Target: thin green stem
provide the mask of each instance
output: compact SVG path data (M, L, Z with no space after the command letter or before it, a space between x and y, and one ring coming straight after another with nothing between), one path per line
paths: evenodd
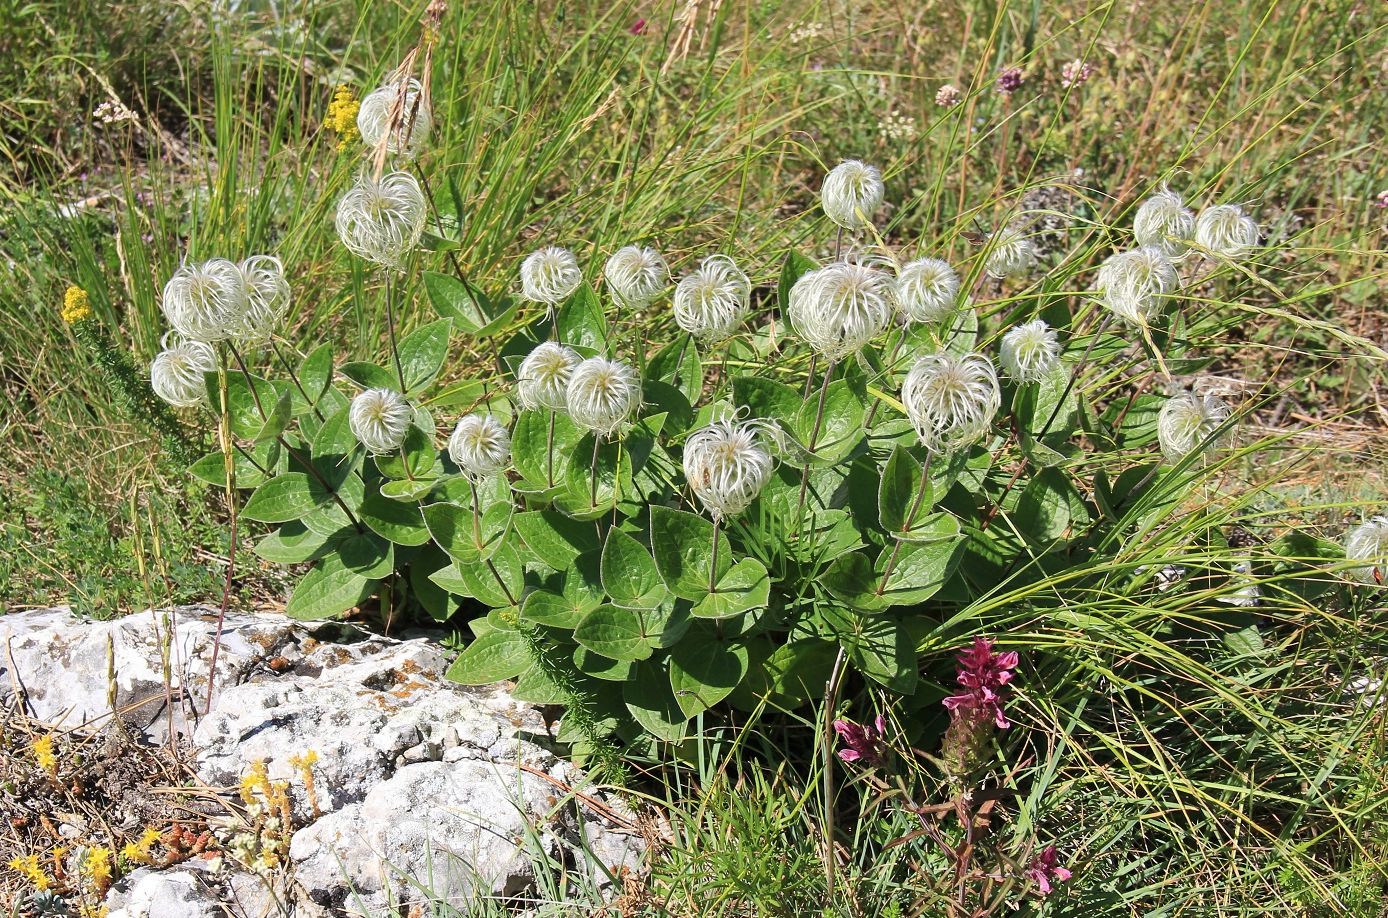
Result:
M720 520L716 515L713 519L713 530L710 568L709 572L708 591L712 593L717 593L717 571L719 556L720 530Z
M283 354L275 340L271 337L270 344L272 351L296 388L302 396L320 422L325 420L315 401L311 398L303 386L297 374Z
M826 402L828 389L836 367L836 361L830 360L826 368L818 399L815 419L808 445L808 451L810 455L806 457L806 463L803 470L796 515L797 524L796 533L798 538L803 521L803 514L807 493L813 454L818 444L818 438L822 423Z
M403 366L399 355L393 298L394 286L388 268L385 274L385 298L387 317L388 333L392 355L402 396L406 393L406 383L403 371Z

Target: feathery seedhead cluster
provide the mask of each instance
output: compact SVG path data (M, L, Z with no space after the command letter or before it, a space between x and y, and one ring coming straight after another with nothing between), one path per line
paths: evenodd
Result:
M171 342L169 335L165 335L161 351L154 359L150 368L151 388L162 400L175 407L193 407L206 401L205 374L217 370L216 356L212 347L200 341L188 340Z
M1020 227L1008 225L993 233L986 244L988 253L985 270L989 276L998 279L1020 276L1030 270L1036 259L1037 255L1034 243Z
M214 258L201 263L180 265L166 284L163 293L162 309L171 326L185 339L209 342L225 340L234 336L243 327L247 306L247 297L243 275L237 264L222 258Z
M599 435L610 436L635 412L641 401L640 377L629 365L601 357L593 357L584 361L572 370L566 394L568 414L578 425Z
M536 346L522 361L517 371L517 393L521 405L528 409L545 408L562 412L567 406L567 391L572 372L582 361L580 355L570 347L548 340Z
M523 295L526 299L553 307L562 302L577 289L582 281L582 274L575 255L567 249L557 246L547 246L533 252L524 259L520 268Z
M241 326L235 338L250 343L262 343L270 339L275 329L288 313L292 293L279 258L265 255L256 255L243 260L240 264L246 295L246 308Z
M1036 383L1046 378L1058 367L1061 350L1056 333L1044 320L1038 319L1011 328L1003 337L1000 348L1000 361L1005 371L1019 383Z
M377 180L365 172L338 202L335 221L337 233L348 250L369 261L387 267L398 268L417 245L422 235L427 217L427 203L417 180L408 173L398 171L387 174Z
M460 419L449 439L448 450L450 456L468 478L477 480L504 470L511 460L511 437L509 431L493 415L471 414Z
M834 167L825 178L821 191L821 204L827 216L840 227L851 230L862 229L871 225L873 215L883 201L885 190L880 171L875 167L857 160L847 160Z
M1173 259L1187 251L1195 226L1195 217L1192 211L1186 207L1181 195L1164 186L1139 206L1133 220L1134 237L1139 246L1152 246Z
M748 277L729 256L719 254L706 257L696 269L678 282L673 299L673 312L677 325L686 332L707 343L715 343L731 336L750 314L751 283Z
M946 262L940 259L922 258L910 262L903 266L892 283L891 290L896 309L906 321L933 324L939 323L953 313L956 307L961 284L957 272Z
M1231 409L1222 399L1213 395L1184 394L1168 399L1158 414L1158 439L1162 451L1169 461L1176 462L1196 450L1205 451L1219 448L1228 437L1228 433L1219 433L1231 415Z
M769 422L757 419L739 421L731 420L717 421L691 434L686 440L683 451L684 474L695 494L716 522L739 514L759 495L769 479L774 467L772 456L763 441Z
M991 361L984 355L973 353L960 356L949 352L940 352L919 358L908 373L902 386L902 402L921 443L930 452L951 453L968 446L979 439L988 431L1000 406L1001 396L995 369Z
M422 98L422 86L417 79L411 78L403 85L397 81L386 83L371 92L361 101L356 118L357 127L364 142L371 149L384 143L387 153L411 158L417 155L426 143L432 127L432 114Z
M1217 205L1202 209L1195 221L1195 241L1200 248L1213 255L1230 259L1239 258L1257 246L1260 238L1260 232L1257 222L1238 205Z
M1388 576L1388 517L1376 516L1350 530L1345 541L1346 559L1362 563L1349 569L1350 576L1367 583L1383 583Z
M1154 246L1144 246L1139 248L1110 255L1099 267L1095 287L1102 304L1124 320L1138 326L1146 326L1158 314L1168 295L1179 283L1179 276L1174 264L1161 249Z
M406 398L398 392L384 388L375 388L363 391L351 401L348 418L350 430L368 451L376 455L394 452L402 445L414 418L414 412Z
M887 328L893 313L892 281L886 274L866 265L852 262L836 262L803 274L792 288L789 296L788 317L795 330L818 352L830 360L836 360L856 352Z
M669 269L664 257L655 248L630 245L618 250L609 257L604 266L604 276L615 298L620 304L635 309L643 308L655 300L669 286Z

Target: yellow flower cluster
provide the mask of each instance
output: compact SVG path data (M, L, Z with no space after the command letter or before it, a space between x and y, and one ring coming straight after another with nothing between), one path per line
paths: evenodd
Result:
M54 738L52 734L46 734L32 742L32 750L40 769L53 778L57 778L57 761L54 746Z
M121 857L129 861L144 864L152 864L154 860L151 854L153 847L161 838L159 831L153 828L146 828L137 841L127 843L121 850Z
M94 892L99 896L103 896L109 888L112 882L112 851L108 848L101 846L95 846L88 849L82 861L81 870Z
M71 324L91 318L93 314L87 292L80 287L73 285L66 289L64 297L64 303L61 314L62 318L66 323Z
M337 149L344 149L359 136L356 120L360 107L360 102L356 99L355 94L349 86L343 84L338 86L328 107L328 115L325 123L328 128L338 135L339 139Z
M37 854L30 854L12 859L8 866L17 873L35 890L39 892L47 892L51 887L52 881L40 866Z
M291 755L288 762L291 766L299 770L305 789L306 795L315 818L321 814L319 804L317 799L313 767L319 760L318 753L310 748L300 755Z

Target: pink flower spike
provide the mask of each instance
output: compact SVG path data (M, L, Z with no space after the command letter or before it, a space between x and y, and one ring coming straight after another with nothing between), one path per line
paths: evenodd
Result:
M1053 882L1066 882L1072 877L1071 871L1059 865L1059 853L1055 845L1049 845L1038 854L1024 872L1025 876L1037 885L1039 892L1043 897L1053 892Z
M881 763L886 748L882 741L885 731L885 721L879 714L873 725L861 725L845 720L835 720L832 725L844 746L837 753L838 757L846 763L861 762L866 765L873 766Z

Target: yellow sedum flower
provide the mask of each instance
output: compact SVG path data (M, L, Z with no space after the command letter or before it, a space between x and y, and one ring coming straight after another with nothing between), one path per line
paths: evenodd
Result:
M112 884L112 851L108 848L101 846L95 846L88 849L82 861L81 869L92 890L99 896L103 896Z
M151 853L155 844L159 842L161 835L159 831L153 828L146 828L137 841L127 843L121 850L121 857L127 861L145 864L155 863Z
M341 84L337 88L329 105L327 118L325 123L328 128L338 135L339 139L337 147L340 150L344 149L359 136L356 120L361 105L351 88L345 84Z
M54 749L54 738L51 733L32 741L32 748L35 758L41 770L51 777L57 778L57 761Z
M12 859L7 866L22 877L35 891L42 892L48 891L52 884L51 880L39 865L37 854L30 854Z
M61 315L64 321L70 325L91 318L93 315L88 294L83 288L73 285L66 288Z

